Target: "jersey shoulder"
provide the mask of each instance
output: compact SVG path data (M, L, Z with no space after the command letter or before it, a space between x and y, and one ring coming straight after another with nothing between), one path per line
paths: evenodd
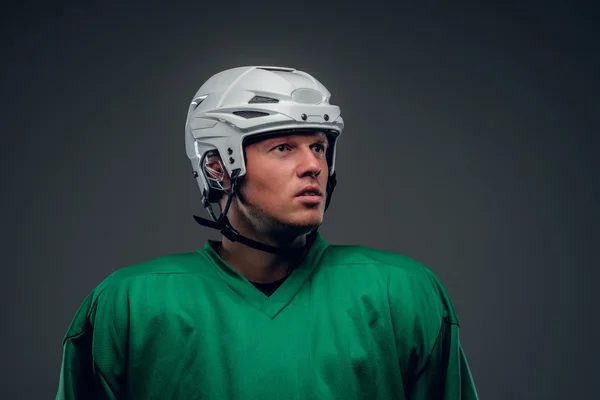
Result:
M144 282L149 277L155 277L159 275L188 274L209 274L212 268L206 268L210 262L198 252L177 253L164 255L158 257L122 267L112 272L97 285L89 295L92 304L97 303L101 297L105 299L117 296L123 297L138 283Z
M212 268L207 268L211 261L197 252L189 252L164 255L159 257L123 267L114 271L98 284L86 297L78 309L65 336L65 340L82 332L89 326L91 321L96 320L99 312L101 316L109 315L113 318L118 319L120 315L126 314L131 295L139 292L139 288L143 288L145 284L145 278L160 275L187 274L210 274ZM147 286L142 290L148 290ZM126 320L126 316L120 319Z
M322 261L323 265L334 265L338 266L359 265L371 266L373 268L391 269L399 273L403 273L411 275L415 274L418 275L433 273L428 267L414 259L403 254L359 245L330 245L327 250Z
M210 262L197 252L186 252L184 253L177 253L160 256L156 258L129 265L116 270L108 276L97 286L96 290L100 291L107 287L120 285L127 281L134 280L137 278L142 278L149 275L172 274L202 274L211 270L204 267Z
M449 322L458 324L458 319L448 292L435 272L424 264L404 254L357 245L330 245L324 256L321 264L325 268L334 268L339 270L341 274L347 274L354 275L353 271L362 278L366 276L384 280L389 291L391 298L399 303L422 302L430 308L437 309L442 316Z

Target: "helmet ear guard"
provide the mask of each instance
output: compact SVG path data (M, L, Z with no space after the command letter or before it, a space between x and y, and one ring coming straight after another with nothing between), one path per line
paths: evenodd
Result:
M213 189L228 192L231 188L230 180L226 169L217 151L213 152L210 152L206 154L202 163L202 170L209 185Z

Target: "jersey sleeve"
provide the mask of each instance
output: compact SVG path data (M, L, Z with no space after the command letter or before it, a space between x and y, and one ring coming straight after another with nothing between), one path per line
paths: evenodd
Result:
M392 301L391 307L393 318L393 324L402 376L405 397L410 400L477 400L478 398L473 380L459 336L460 323L448 293L437 276L428 268L411 260L408 268L399 270L399 274L394 275L389 294Z
M444 321L438 337L422 371L416 377L409 399L416 400L436 399L443 400L479 400L474 383L459 337L459 324L452 322Z
M123 382L126 366L125 356L126 352L127 318L127 298L119 298L124 294L112 288L106 288L99 295L95 291L87 297L75 315L63 340L63 354L56 400L115 400L124 396L123 389Z

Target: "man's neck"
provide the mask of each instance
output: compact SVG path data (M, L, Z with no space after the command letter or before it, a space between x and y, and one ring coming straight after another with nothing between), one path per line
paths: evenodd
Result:
M232 242L224 236L222 242L218 249L218 253L225 262L251 282L266 283L277 281L289 275L302 261L307 252L305 251L299 256L278 255L253 248L237 242ZM267 244L279 247L303 247L306 243L306 235L303 235L293 242L288 244L274 243L271 241L253 237L251 239Z

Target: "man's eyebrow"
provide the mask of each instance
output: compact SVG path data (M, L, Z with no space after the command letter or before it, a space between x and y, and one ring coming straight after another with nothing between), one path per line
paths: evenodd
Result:
M274 142L278 142L287 140L289 139L285 136L277 136L273 137L267 138L261 141L260 143L266 146L269 145L273 144Z
M329 145L329 140L327 136L325 135L319 135L315 137L314 143L323 144Z

